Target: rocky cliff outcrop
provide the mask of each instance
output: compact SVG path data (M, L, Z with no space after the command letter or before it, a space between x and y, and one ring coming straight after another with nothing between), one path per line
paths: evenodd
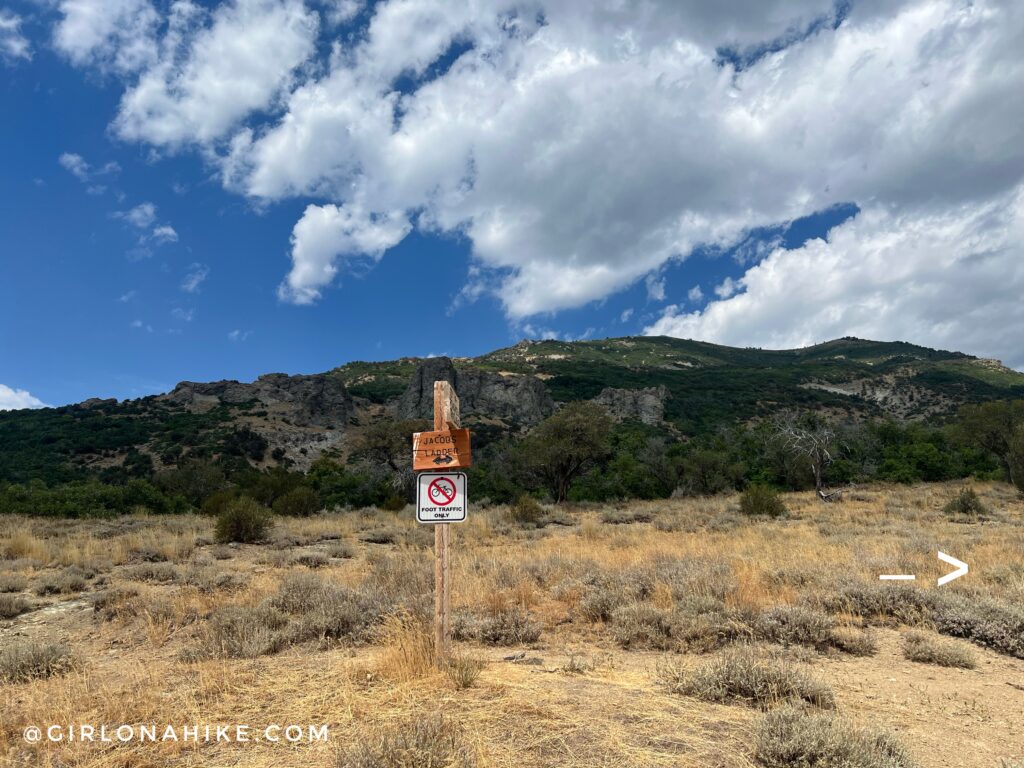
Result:
M634 419L652 426L662 425L664 417L664 406L668 393L664 386L640 389L627 389L605 388L593 401L605 407L616 420Z
M450 358L438 357L423 361L417 369L408 387L399 400L398 413L401 418L415 418L430 419L433 415L433 382L440 380L448 381L454 386L460 401L462 418L477 416L489 419L498 419L511 426L529 426L537 423L553 413L556 407L543 382L535 377L526 375L504 375L493 372L468 369L458 370Z
M304 375L266 374L250 384L233 381L222 381L207 383L183 382L162 398L192 410L204 410L222 404L236 405L254 401L289 418L293 425L343 429L355 414L352 399L342 381L336 377L328 375Z

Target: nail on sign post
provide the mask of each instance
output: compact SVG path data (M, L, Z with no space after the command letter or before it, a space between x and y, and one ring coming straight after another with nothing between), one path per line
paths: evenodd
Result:
M466 519L467 506L466 493L466 473L420 473L417 478L417 521L424 523L440 523L461 522Z

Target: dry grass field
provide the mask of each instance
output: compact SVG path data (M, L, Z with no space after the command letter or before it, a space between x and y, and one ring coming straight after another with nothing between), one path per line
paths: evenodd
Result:
M433 669L430 639L433 536L411 513L345 512L277 521L265 544L216 545L210 520L200 517L131 517L103 522L0 518L0 764L19 767L280 766L479 768L682 766L1010 767L1024 765L1024 504L1008 485L976 485L987 511L978 517L955 517L942 510L960 486L872 487L852 491L839 503L824 506L810 494L785 495L789 515L777 520L742 518L736 496L547 510L541 526L517 524L506 507L477 508L453 531L453 603L456 659L443 672ZM248 724L258 733L271 724L329 724L330 739L313 743L223 742L25 742L27 726ZM941 588L934 580L951 569L936 559L940 549L970 563L971 574ZM916 573L912 585L878 581L880 573Z

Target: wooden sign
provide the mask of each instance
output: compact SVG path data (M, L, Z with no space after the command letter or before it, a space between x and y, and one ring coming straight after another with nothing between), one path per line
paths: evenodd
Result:
M465 473L457 472L424 472L417 475L417 520L422 523L449 523L465 521L467 514L467 479Z
M435 619L434 623L435 645L435 663L439 669L444 669L451 657L450 596L450 551L451 527L449 523L441 521L434 524L435 536ZM450 432L455 431L461 426L459 399L451 383L443 380L434 381L434 432L442 432L447 427ZM465 486L463 486L463 498L465 504ZM469 454L467 441L467 459Z
M456 428L452 429L413 433L413 467L414 471L429 470L444 470L470 467L472 462L470 430Z

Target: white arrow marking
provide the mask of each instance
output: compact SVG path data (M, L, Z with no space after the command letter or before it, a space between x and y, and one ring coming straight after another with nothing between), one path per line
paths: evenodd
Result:
M942 561L957 568L958 569L938 579L938 586L944 585L967 574L969 570L968 564L951 556L939 551L938 558Z

